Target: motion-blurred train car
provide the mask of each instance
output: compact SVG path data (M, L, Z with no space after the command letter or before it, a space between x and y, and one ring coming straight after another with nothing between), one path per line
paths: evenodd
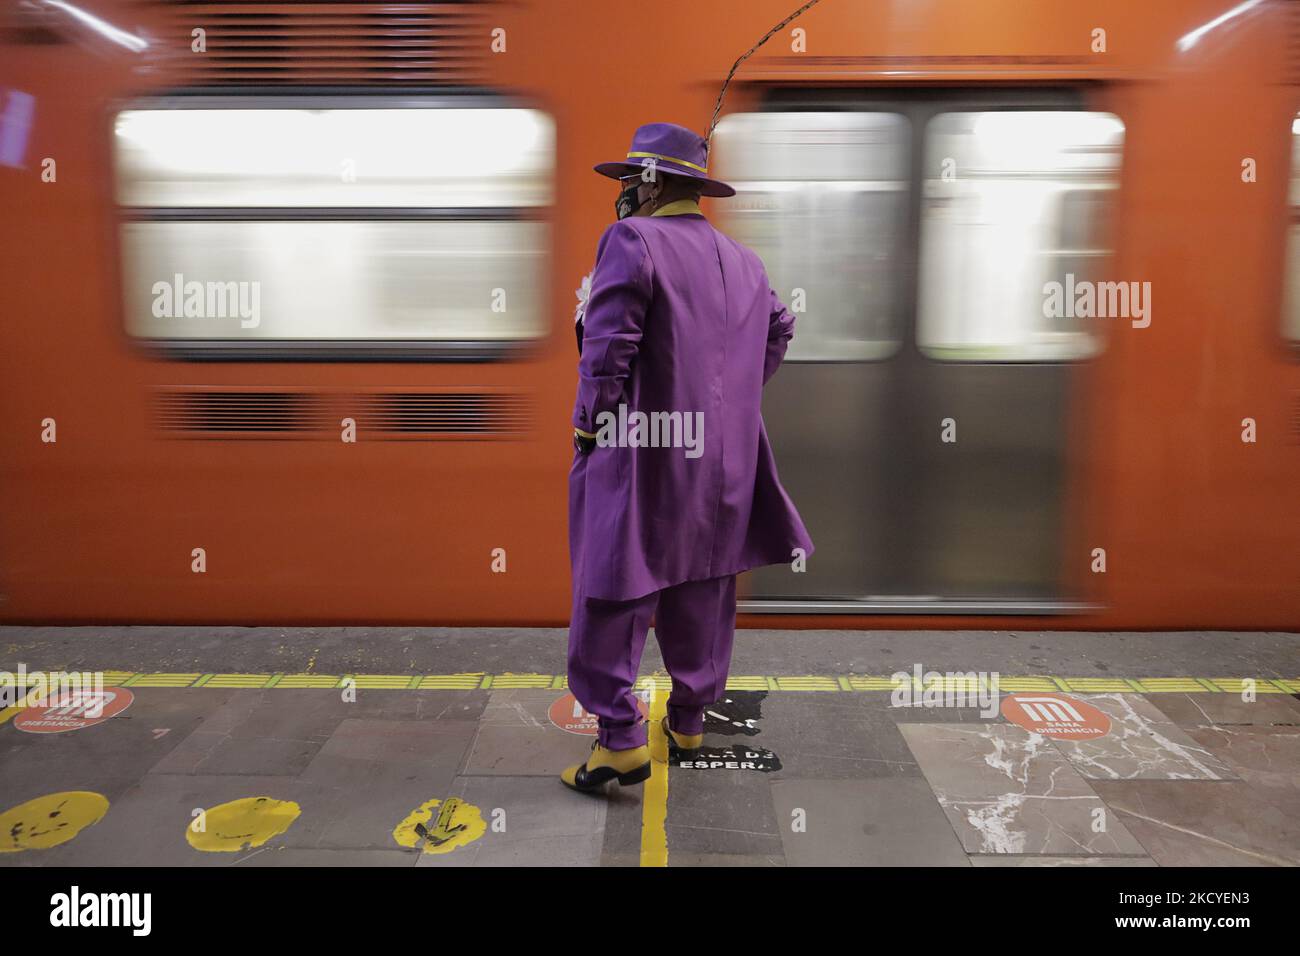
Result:
M590 166L622 154L636 125L662 119L705 130L726 71L797 0L663 0L648 7L562 0L491 3L175 2L128 0L19 0L0 12L0 297L0 619L9 622L564 624L569 613L566 489L575 380L574 309L617 189ZM764 410L783 479L818 545L813 557L745 577L742 624L799 627L1294 628L1300 625L1300 286L1297 154L1300 4L1278 0L983 0L821 0L740 66L715 133L709 168L740 190L705 213L762 254L775 288L800 316L786 364L767 389Z

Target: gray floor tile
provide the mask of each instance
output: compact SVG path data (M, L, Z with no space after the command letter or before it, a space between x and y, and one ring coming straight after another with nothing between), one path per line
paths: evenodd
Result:
M243 867L287 866L292 867L414 867L418 860L412 851L401 849L310 849L280 846L269 846L258 852L250 852L241 856L236 865Z
M465 851L474 850L463 859L463 865L478 867L591 867L600 865L602 835L597 832L561 837L540 837L529 839L502 839L500 834L486 834L482 840L446 855L422 855L417 864L421 867L437 867L462 865L462 860L452 859Z
M1149 857L1045 856L974 855L970 857L970 864L977 867L1152 867L1159 866Z
M297 689L290 690L237 690L198 727L153 768L153 773L214 774L298 775L307 765L343 720L360 715L363 709L383 705L376 692L363 694L357 703L345 702L338 691ZM184 691L199 703L206 689Z
M488 829L496 842L577 836L603 830L608 804L605 800L590 799L563 786L557 781L532 777L515 778L463 778L457 782L460 796L490 813L498 809L504 812L498 816L498 829Z
M469 775L530 776L556 777L566 767L586 760L595 737L563 731L549 717L549 708L567 694L563 691L526 689L492 690L486 703L465 771Z
M999 701L993 703L991 715L978 706L929 706L923 700L909 704L903 703L895 704L893 691L867 691L856 695L873 702L874 706L885 709L897 723L974 723L1003 722L999 708Z
M1095 790L1161 866L1235 866L1300 864L1300 795L1277 798L1277 794L1265 795L1246 782L1128 780L1124 781L1093 781Z
M549 710L556 701L566 696L567 691L552 689L504 689L490 691L480 721L481 726L500 726L556 729L549 716Z
M574 795L601 801L605 804L605 818L604 837L601 849L601 866L640 865L643 811L644 785L630 788L612 787L605 796ZM670 783L669 800L672 795Z
M775 775L776 779L856 779L897 776L920 776L919 768L899 731L885 699L856 694L804 694L791 692L772 694L765 703L760 733L750 741L775 752L783 765Z
M967 857L946 816L925 780L918 778L883 778L857 781L839 780L783 780L772 783L772 796L786 859L791 866L967 866ZM793 827L795 809L803 810L806 830L796 833Z
M590 752L592 738L569 734L554 727L489 725L478 727L465 771L469 775L535 776L556 777L567 766L584 761Z
M1187 728L1187 735L1225 761L1239 777L1256 787L1300 792L1300 726L1259 726L1232 725L1219 727Z
M287 739L281 738L235 737L228 734L195 731L150 770L154 774L204 775L245 774L264 776L295 776L307 766L323 744L325 739Z
M431 799L444 799L449 796L475 731L472 723L461 720L446 721L357 719L344 721L302 774L302 781L331 789L328 804L288 845L338 849L397 848L391 832L407 815Z
M461 856L472 866L599 866L604 827L608 804L604 800L575 793L551 779L535 777L461 777L455 783L451 792L468 803L478 807L488 825L482 837L447 854L421 855L420 866L458 865L463 861L452 858Z
M744 855L688 852L678 851L669 855L668 867L760 867L765 868L786 866L786 861L780 855Z
M668 858L671 863L680 853L702 855L782 857L783 851L779 835L745 829L751 823L747 820L734 821L733 828L714 825L682 824L672 822L672 815L665 826L668 845Z
M1182 727L1198 727L1218 725L1300 725L1300 701L1293 696L1282 694L1259 694L1254 701L1244 701L1238 693L1164 693L1147 695L1146 699L1155 706L1172 721Z
M667 817L665 824L670 861L676 852L748 856L778 856L782 854L781 839L770 795L771 775L737 770L682 770L669 767Z
M112 800L128 791L143 774L183 744L187 737L228 700L231 694L217 690L207 697L188 690L148 688L136 691L133 703L120 714L104 722L79 730L56 734L32 734L16 729L12 721L0 726L0 794L0 811L47 793L66 790L87 790L100 793Z

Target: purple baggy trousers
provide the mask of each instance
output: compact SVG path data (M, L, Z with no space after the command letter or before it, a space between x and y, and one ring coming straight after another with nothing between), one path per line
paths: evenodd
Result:
M681 583L633 600L615 601L587 598L575 586L568 647L568 686L584 709L598 716L600 746L617 750L635 748L647 743L647 731L640 717L633 689L652 616L663 659L673 683L667 706L670 728L682 734L702 733L704 709L723 696L732 652L736 611L735 575Z

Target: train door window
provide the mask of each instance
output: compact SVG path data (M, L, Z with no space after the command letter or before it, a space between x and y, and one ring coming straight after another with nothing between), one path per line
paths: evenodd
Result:
M408 100L380 106L374 98L283 97L265 101L181 97L135 105L116 114L115 135L116 192L123 215L121 230L126 329L134 338L197 357L321 354L343 357L493 357L504 347L537 338L546 332L544 274L546 225L538 211L552 203L553 124L545 113L478 99Z
M1086 359L1100 351L1103 341L1098 318L1075 315L1073 291L1097 276L1097 266L1105 257L1112 196L1117 185L1124 126L1114 115L1095 111L941 112L927 125L920 254L920 281L917 328L918 345L929 357L951 361L1062 361Z
M1300 114L1292 122L1291 174L1289 196L1289 215L1285 307L1283 311L1283 333L1285 338L1295 345L1300 345Z
M896 259L907 213L910 126L903 116L892 112L770 112L727 115L717 126L713 145L739 195L727 202L727 229L762 257L776 293L799 317L798 329L787 354L787 361L869 361L894 354L900 343L900 283Z

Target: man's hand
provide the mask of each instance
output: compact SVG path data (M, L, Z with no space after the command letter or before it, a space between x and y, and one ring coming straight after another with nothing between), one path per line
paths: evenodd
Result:
M597 443L595 434L589 433L576 428L574 430L574 444L576 449L582 454L587 455L595 448Z

